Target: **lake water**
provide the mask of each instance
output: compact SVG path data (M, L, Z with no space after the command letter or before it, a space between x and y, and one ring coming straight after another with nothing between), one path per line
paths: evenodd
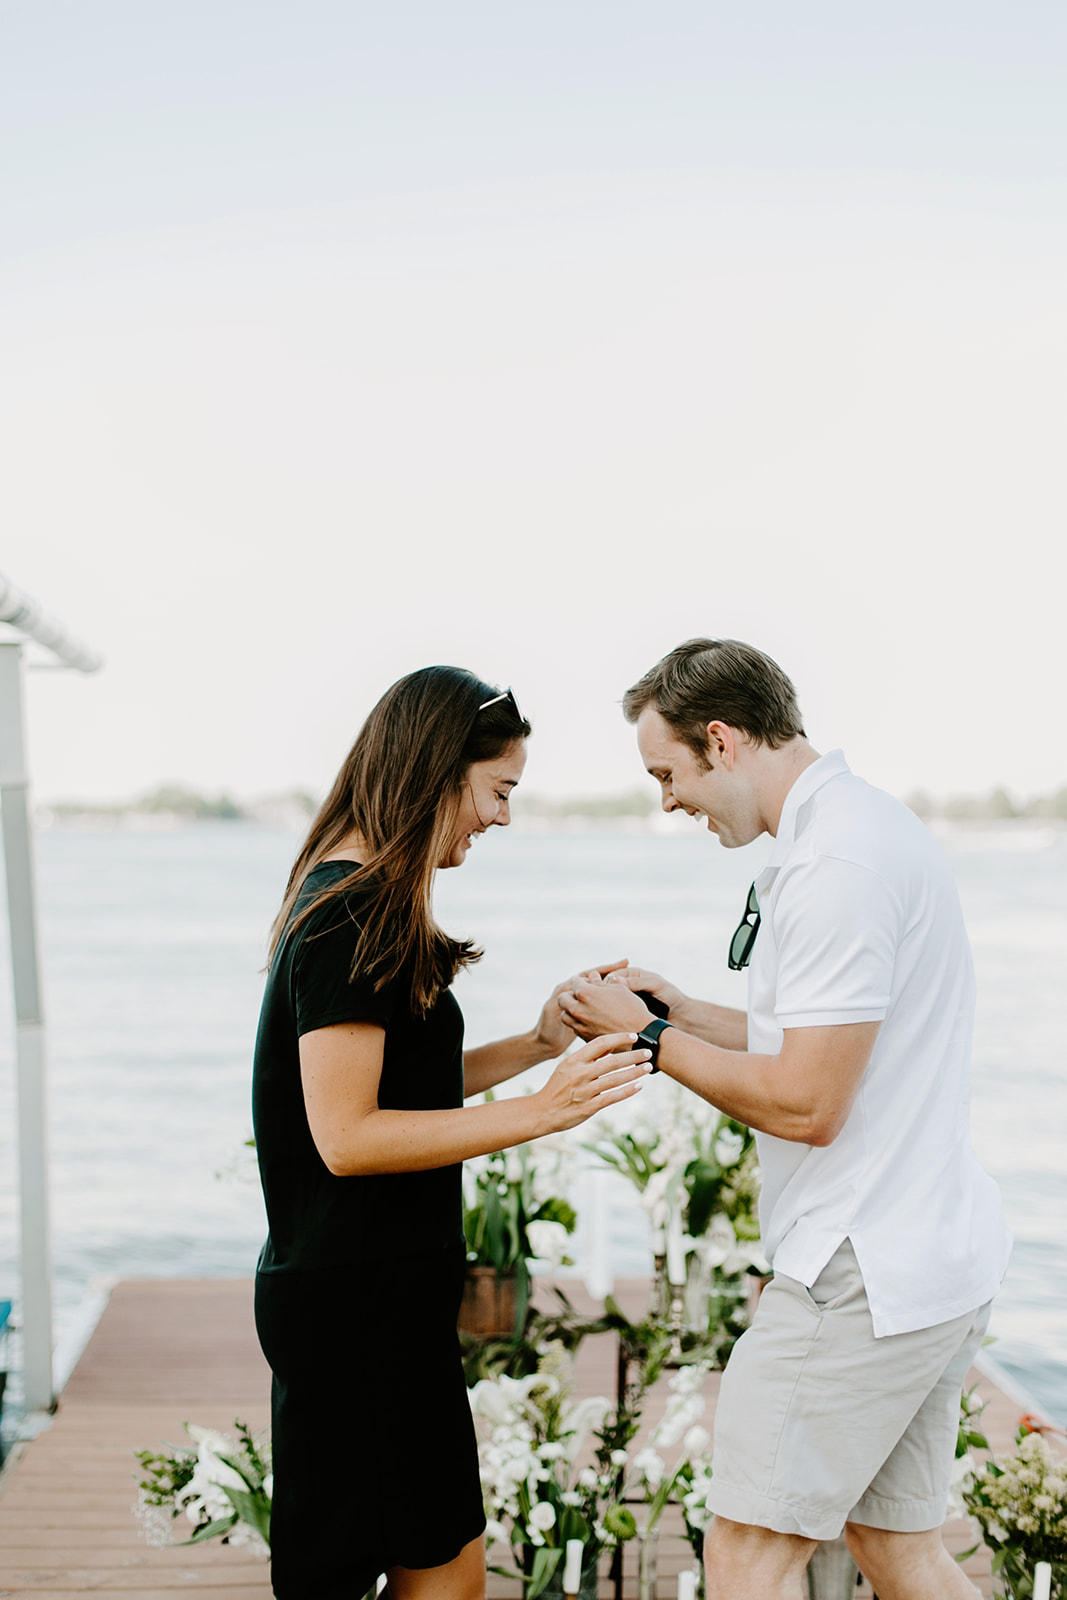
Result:
M70 1327L87 1285L97 1276L248 1274L265 1230L260 1200L242 1144L250 1133L249 1078L267 930L296 847L292 833L234 822L163 833L46 831L38 839L38 872L50 1047L51 1164L57 1331ZM973 1113L978 1154L1000 1183L1017 1240L1013 1263L994 1315L995 1355L1060 1422L1067 1423L1067 1088L1067 833L987 832L946 837L973 943L979 982ZM486 958L456 985L472 1042L527 1028L553 983L584 965L625 956L710 999L743 1006L745 978L726 970L725 948L770 841L733 853L689 826L674 832L539 834L497 830L477 843L465 868L440 876L437 908L444 925L486 944ZM0 973L0 1299L18 1295L12 1027L9 986ZM621 1181L610 1204L612 1265L619 1275L648 1271L648 1238L643 1218Z

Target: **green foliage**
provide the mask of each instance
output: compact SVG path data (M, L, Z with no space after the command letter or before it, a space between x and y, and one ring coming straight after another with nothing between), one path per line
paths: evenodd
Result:
M990 1450L989 1441L979 1425L986 1403L978 1394L978 1386L974 1385L962 1394L955 1457L960 1459L972 1449Z
M1067 1600L1067 1458L1056 1454L1040 1434L1028 1432L1024 1425L1017 1435L1015 1454L988 1462L963 1495L966 1507L982 1528L985 1542L993 1552L992 1568L1010 1600L1029 1600L1033 1592L1033 1570L1038 1562L1049 1562L1052 1572L1052 1600Z
M146 1450L133 1453L140 1464L144 1476L137 1483L146 1503L151 1505L171 1507L175 1499L192 1479L195 1470L196 1452L187 1448L171 1447L171 1454L157 1453Z
M465 1188L464 1225L468 1264L492 1266L502 1276L524 1272L526 1261L534 1256L527 1231L531 1223L546 1221L563 1226L567 1233L573 1233L577 1219L574 1209L565 1198L559 1196L537 1199L538 1157L532 1146L526 1143L506 1152L499 1152L465 1164Z
M138 1481L140 1511L147 1535L155 1542L170 1542L153 1537L175 1520L187 1517L193 1524L192 1536L180 1543L193 1544L216 1538L228 1543L242 1524L251 1529L268 1549L271 1501L268 1480L271 1469L268 1445L261 1446L244 1422L235 1420L236 1438L234 1450L218 1448L227 1442L222 1435L185 1424L194 1441L192 1446L171 1446L167 1452L135 1451L143 1475ZM235 1475L241 1486L226 1481L220 1467ZM219 1515L220 1501L229 1503L232 1509L229 1515Z

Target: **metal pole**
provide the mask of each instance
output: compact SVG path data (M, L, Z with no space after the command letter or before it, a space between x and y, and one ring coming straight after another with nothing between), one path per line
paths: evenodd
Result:
M47 1171L44 1021L40 985L28 771L23 730L23 667L21 642L0 641L0 797L16 1021L20 1172L24 1408L28 1413L54 1407L52 1356L52 1286Z

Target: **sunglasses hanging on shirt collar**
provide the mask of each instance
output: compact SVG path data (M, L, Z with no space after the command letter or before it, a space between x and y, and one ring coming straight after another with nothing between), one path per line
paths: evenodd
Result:
M731 939L729 948L728 965L731 970L738 971L745 969L749 964L753 948L760 924L760 913L754 882L750 888L743 917Z

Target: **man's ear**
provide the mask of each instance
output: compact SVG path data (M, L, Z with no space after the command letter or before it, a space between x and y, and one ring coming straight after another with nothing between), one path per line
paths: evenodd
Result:
M720 721L712 721L707 725L708 753L712 759L718 758L719 762L728 770L732 770L735 764L737 749L737 734L735 729Z

